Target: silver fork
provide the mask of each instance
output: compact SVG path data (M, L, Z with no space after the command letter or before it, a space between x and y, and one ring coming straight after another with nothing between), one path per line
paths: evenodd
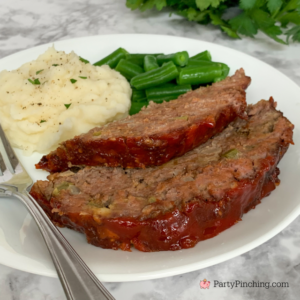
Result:
M53 224L43 210L29 193L33 182L23 167L21 173L16 174L16 168L19 162L0 125L0 137L2 145L0 156L0 176L2 176L6 168L13 175L11 179L4 183L0 184L0 197L4 198L8 196L17 198L23 202L36 222L38 226L50 253L66 296L68 300L115 300L115 299L93 273L56 227Z

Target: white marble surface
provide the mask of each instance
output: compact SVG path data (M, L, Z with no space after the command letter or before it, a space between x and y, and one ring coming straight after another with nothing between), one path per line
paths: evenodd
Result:
M24 49L48 42L59 40L91 35L121 33L140 33L163 34L188 37L212 42L242 51L268 63L278 69L300 85L300 44L293 44L287 47L276 43L260 34L257 39L232 40L224 35L217 29L212 26L206 27L190 23L177 16L169 17L168 11L162 13L152 12L142 13L129 11L125 6L125 1L99 0L1 0L0 5L0 58ZM300 289L300 217L279 234L266 243L245 254L218 265L186 274L162 279L141 282L121 283L105 283L107 287L117 299L130 300L228 299L283 299L299 299ZM61 300L65 299L59 280L31 274L16 270L0 265L0 300ZM255 281L288 282L289 287L275 288L232 288L228 287L200 290L199 282L205 278L212 282L216 280L225 282L239 280L246 282Z

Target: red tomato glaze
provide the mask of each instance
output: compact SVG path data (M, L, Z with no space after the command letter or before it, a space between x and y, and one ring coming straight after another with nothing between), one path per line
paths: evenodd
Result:
M64 147L60 147L55 151L43 157L36 166L37 169L43 169L50 172L59 172L69 170L69 163L76 165L94 166L101 165L112 167L122 166L128 168L143 168L146 166L156 166L161 165L169 161L173 158L178 157L204 143L211 137L220 132L231 122L239 116L233 107L226 107L219 115L216 119L209 115L205 120L169 133L164 135L143 137L123 137L111 139L90 139L84 140L79 136L65 142Z
M247 212L258 204L262 198L270 194L279 182L278 175L280 170L275 166L279 159L275 157L264 158L264 164L257 176L253 179L246 179L239 182L236 188L230 189L221 201L207 202L203 199L195 199L184 206L181 210L177 209L158 216L158 217L142 220L130 218L105 218L95 221L92 215L88 215L70 214L61 216L56 213L52 213L50 203L40 194L32 192L32 196L36 198L39 203L57 225L71 228L86 234L88 243L104 248L119 249L130 251L132 245L138 250L147 252L152 251L175 250L190 248L195 246L199 241L211 238L240 221L243 214Z

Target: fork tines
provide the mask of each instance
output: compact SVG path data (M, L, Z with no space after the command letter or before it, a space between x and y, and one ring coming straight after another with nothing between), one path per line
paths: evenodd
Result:
M2 176L6 169L6 168L2 155L0 151L0 176Z
M1 125L0 123L0 166L1 170L0 171L0 175L4 175L3 174L6 169L6 168L13 174L15 174L15 171L17 166L19 162L9 142L6 137Z

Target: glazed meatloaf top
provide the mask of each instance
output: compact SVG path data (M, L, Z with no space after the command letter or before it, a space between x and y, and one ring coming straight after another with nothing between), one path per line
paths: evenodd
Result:
M215 83L208 87L203 87L185 94L181 96L176 100L159 104L152 102L139 113L122 120L110 123L102 127L98 127L93 129L84 135L84 139L107 139L120 137L124 136L129 137L141 137L155 135L162 135L173 131L183 126L188 127L198 121L211 116L213 122L213 116L218 115L218 111L222 111L225 106L231 105L239 116L243 116L245 108L245 104L238 95L242 92L249 86L251 81L250 77L245 76L244 69L239 69L234 76L228 77L225 80ZM100 135L96 135L100 132Z
M31 190L37 193L42 193L51 204L53 211L62 215L71 213L90 214L95 218L132 217L141 220L158 216L158 215L177 208L181 209L187 202L197 199L201 201L218 201L224 198L230 189L234 189L240 180L255 178L260 170L270 167L262 165L266 158L270 157L271 161L277 161L281 147L287 147L292 141L292 134L293 126L281 113L275 109L275 104L272 98L268 101L263 100L254 105L249 105L247 110L248 120L238 119L232 123L222 132L199 147L180 157L158 167L143 169L132 169L97 167L87 167L76 173L69 171L48 175L48 181L37 181Z

